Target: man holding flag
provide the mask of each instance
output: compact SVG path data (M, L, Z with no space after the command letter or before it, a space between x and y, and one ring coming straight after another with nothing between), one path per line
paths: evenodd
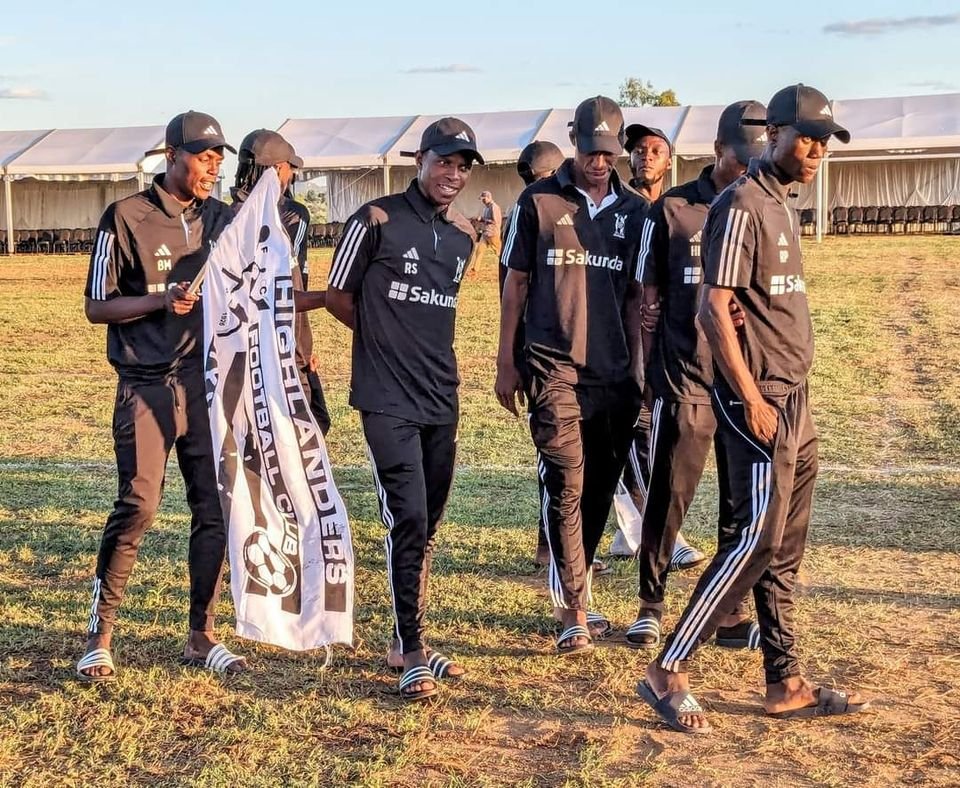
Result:
M398 689L404 701L421 701L438 694L437 679L461 676L464 669L426 646L423 638L426 595L436 531L445 508L454 475L458 413L458 375L453 343L458 292L473 250L473 229L468 220L450 206L468 181L474 161L483 163L472 129L457 118L443 118L425 128L416 156L417 176L404 193L367 202L347 222L333 258L327 293L327 310L354 332L350 404L360 411L383 521L388 530L385 541L388 573L396 630L387 660L389 667L404 668Z
M217 120L207 114L191 111L173 117L165 131L166 170L147 190L109 205L100 222L85 289L85 314L90 322L107 324L107 356L119 375L112 427L118 474L118 495L104 529L97 561L85 653L76 666L77 677L84 682L114 681L116 674L111 647L112 627L140 546L161 501L168 455L175 445L192 515L188 556L190 583L189 633L183 654L184 663L232 673L244 670L247 662L216 641L213 630L227 538L217 496L203 387L198 296L186 287L203 265L212 245L231 218L228 206L211 196L226 149L235 152L224 139Z

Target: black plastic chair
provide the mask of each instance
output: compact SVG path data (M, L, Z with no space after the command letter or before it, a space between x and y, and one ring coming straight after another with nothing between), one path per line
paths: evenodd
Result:
M946 234L950 232L951 206L942 205L937 207L936 214L937 214L936 223L936 232L939 233Z
M905 229L907 234L915 234L921 231L921 208L917 206L908 206L906 210L906 222Z
M903 234L906 230L906 226L907 208L903 206L899 206L892 209L892 220L890 224L890 231L894 234Z
M858 234L864 232L864 211L862 207L856 206L852 206L848 208L848 220L849 232L852 234Z
M883 206L879 208L877 229L879 233L888 234L892 232L893 216L893 208L888 206Z
M931 233L936 232L937 210L937 206L924 206L922 210L922 223L921 230L925 233Z
M865 227L865 232L871 234L875 234L878 232L879 210L878 206L869 206L864 209L863 219Z
M848 232L848 208L839 206L832 209L832 232L838 235L846 235Z

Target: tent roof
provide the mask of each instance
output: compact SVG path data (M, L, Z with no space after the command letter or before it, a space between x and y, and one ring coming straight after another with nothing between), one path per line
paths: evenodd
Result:
M50 179L119 174L135 174L147 151L163 145L165 130L163 126L142 126L138 127L95 129L56 129L7 164L6 173Z
M22 131L0 131L0 167L4 166L21 154L32 145L49 133L51 130L26 130Z
M847 146L838 143L831 146L833 156L877 154L896 158L905 152L946 153L960 152L960 93L939 95L834 101L834 116L851 131L854 140ZM398 118L305 119L286 122L279 130L294 144L308 168L315 171L396 165L410 162L398 156L400 151L416 149L422 129L441 115ZM567 156L572 154L567 125L573 118L574 109L548 109L459 115L476 130L482 152L489 163L513 163L524 146L534 139L555 142ZM673 142L676 155L691 157L711 156L717 122L724 105L623 108L626 125L641 123L662 129Z
M383 158L418 116L394 116L388 117L307 119L289 119L280 126L279 131L294 147L303 160L305 169L375 167L383 164Z
M682 155L691 157L714 156L713 146L716 139L717 125L721 114L726 105L708 105L706 106L691 106L685 118L675 143L676 150Z
M479 150L487 163L515 162L520 152L531 140L533 134L547 115L547 110L530 110L483 113L466 113L457 116L470 126L477 136ZM441 115L419 115L387 154L387 163L394 165L410 164L410 160L400 156L401 151L416 151L419 146L421 135L427 126L445 116Z
M837 122L849 130L852 138L850 144L835 143L830 146L834 155L863 152L881 153L917 153L931 149L960 148L960 93L953 94L835 101L833 107L834 116Z

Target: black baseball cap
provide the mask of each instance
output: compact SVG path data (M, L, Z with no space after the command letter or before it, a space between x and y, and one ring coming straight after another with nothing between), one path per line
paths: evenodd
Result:
M292 145L277 132L266 129L258 129L248 134L241 143L238 156L240 161L251 161L260 166L272 166L286 162L299 169L303 167L303 161L296 153Z
M532 141L521 152L517 162L517 170L521 177L527 175L538 178L545 174L557 170L565 160L563 154L559 147L550 141Z
M475 134L468 124L455 117L445 117L434 122L425 128L422 134L420 144L417 152L423 152L431 150L441 156L461 152L469 163L475 161L484 165L484 159L477 149ZM401 151L399 155L410 157L415 156L415 152Z
M237 151L225 141L219 122L209 114L191 110L174 117L167 125L165 135L165 143L163 148L147 151L145 155L163 153L166 148L183 149L195 155L212 148L223 147L236 155Z
M622 153L624 140L624 121L621 109L616 102L606 96L598 96L584 100L576 109L570 130L570 138L578 151L585 153L603 152L617 154Z
M632 151L642 138L650 136L656 137L665 141L671 153L673 152L673 147L671 142L667 135L660 129L642 124L632 124L626 128L626 142L624 147L628 153Z
M762 103L750 100L733 102L723 110L719 118L716 138L719 145L732 147L739 162L746 166L751 158L759 158L763 152L767 141L766 128L757 128L758 125L766 126L767 109Z
M819 139L834 135L843 143L847 143L851 140L849 131L835 122L829 101L825 95L814 88L799 83L782 89L773 96L767 106L766 125L777 126L792 126L803 135Z

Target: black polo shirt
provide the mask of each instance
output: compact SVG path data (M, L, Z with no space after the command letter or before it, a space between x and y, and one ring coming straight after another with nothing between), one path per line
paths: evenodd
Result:
M798 227L794 211L787 203L789 185L782 185L774 175L772 163L764 159L752 159L747 173L720 194L709 209L703 234L705 282L712 286L732 288L745 313L745 322L741 332L741 346L748 368L764 393L773 393L803 383L811 367L814 349L813 333L802 266Z
M668 190L651 207L645 220L636 278L644 284L656 286L660 295L661 313L652 354L647 365L647 378L656 396L677 402L708 404L713 380L713 364L708 344L696 320L703 277L701 254L702 232L709 206L717 196L711 176L714 168L712 164L703 170L697 179Z
M281 222L290 241L291 247L290 269L294 288L298 290L306 290L306 229L309 225L309 212L306 207L289 198L282 196L278 205ZM312 329L306 312L296 313L294 326L295 338L295 356L298 369L304 370L309 364L313 349ZM231 187L232 207L234 215L249 195L246 190Z
M566 160L554 175L534 183L520 195L502 257L509 267L529 274L528 298L525 312L526 358L532 374L556 378L572 384L607 385L630 378L630 354L623 313L627 290L634 275L645 203L635 192L621 184L614 171L611 180L614 200L591 219L586 197L573 183L573 160Z
M216 239L233 216L229 206L214 198L194 202L185 207L163 189L163 175L157 175L150 188L110 205L101 218L91 259L85 291L87 299L105 301L121 296L139 296L165 292L169 284L194 280L210 252L210 242ZM122 377L135 380L160 380L185 362L201 363L202 311L198 305L185 316L173 315L162 309L126 323L110 323L107 327L107 358Z
M393 415L420 424L449 424L457 422L459 377L453 346L458 291L474 246L472 224L452 208L440 211L423 196L415 179L404 193L377 199L361 207L346 223L331 264L327 286L354 294L355 313L350 404L359 410Z

